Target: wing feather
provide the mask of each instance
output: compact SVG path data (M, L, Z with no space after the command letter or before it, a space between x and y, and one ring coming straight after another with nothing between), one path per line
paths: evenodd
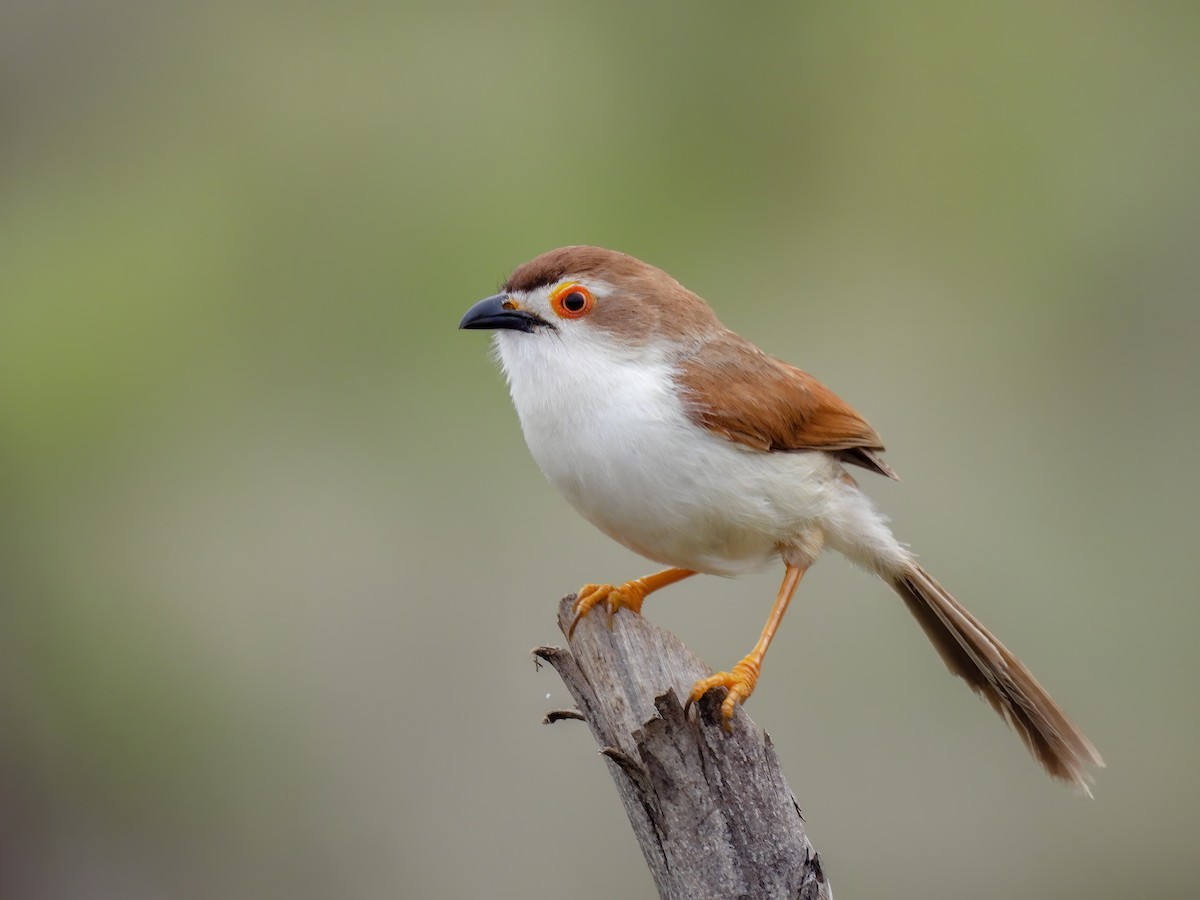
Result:
M895 473L877 456L885 449L878 433L851 407L811 375L766 354L733 332L726 332L718 339L706 343L697 353L680 362L679 373L688 413L693 422L724 438L762 452L821 450L839 455L845 461L896 479Z

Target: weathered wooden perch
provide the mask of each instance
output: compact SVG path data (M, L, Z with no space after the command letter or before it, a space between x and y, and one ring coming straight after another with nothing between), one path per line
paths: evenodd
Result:
M739 708L728 735L714 718L721 698L709 695L699 705L699 715L684 716L679 697L686 697L694 681L712 673L679 639L645 619L621 610L610 632L601 608L580 622L567 648L539 647L532 652L555 668L578 705L578 710L554 710L546 716L547 723L573 718L586 720L601 748L661 897L673 900L802 898L808 900L833 896L817 855L805 834L800 809L782 773L769 737ZM557 621L565 636L572 617L573 594L561 600Z

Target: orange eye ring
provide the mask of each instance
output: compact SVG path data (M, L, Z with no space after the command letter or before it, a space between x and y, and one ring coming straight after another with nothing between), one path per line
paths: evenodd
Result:
M554 312L561 318L570 319L580 318L590 313L595 305L595 297L585 286L576 282L565 282L554 289L550 295L550 304Z

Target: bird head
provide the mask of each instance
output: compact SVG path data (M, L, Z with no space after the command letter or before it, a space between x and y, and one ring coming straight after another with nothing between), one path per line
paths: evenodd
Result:
M591 246L569 246L547 252L516 268L499 293L475 303L460 321L460 329L496 329L499 341L528 340L556 341L568 348L601 345L629 350L650 346L694 344L721 327L708 305L665 272L624 253Z

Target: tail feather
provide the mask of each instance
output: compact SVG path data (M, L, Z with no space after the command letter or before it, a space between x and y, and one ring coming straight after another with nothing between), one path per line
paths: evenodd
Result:
M1010 723L1037 760L1052 777L1068 782L1090 794L1088 765L1103 767L1104 763L1095 748L1018 659L921 567L914 563L892 578L893 586L916 618L950 670L963 679Z

